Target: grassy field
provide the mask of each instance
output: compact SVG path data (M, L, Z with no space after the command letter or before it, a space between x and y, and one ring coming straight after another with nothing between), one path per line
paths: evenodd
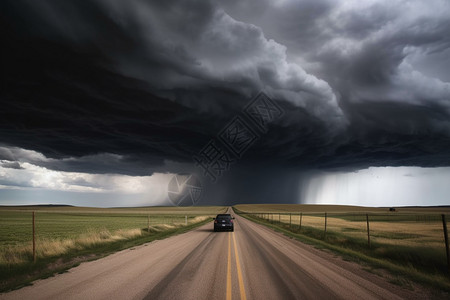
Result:
M450 214L450 207L397 207L395 212L389 212L389 208L381 207L380 208L374 207L351 206L347 205L330 205L308 204L240 204L233 206L236 208L244 212L248 212L252 213L259 212L269 212L301 213L299 212L308 213L322 213L326 212L331 213L381 213L402 214L406 213L413 214Z
M133 208L88 208L64 206L28 206L24 207L0 207L0 291L13 287L52 271L47 268L54 263L64 261L61 265L65 268L70 266L70 262L74 260L79 261L80 256L92 258L149 241L188 230L211 219L214 215L226 211L227 207L155 207ZM32 211L35 211L36 253L37 262L33 263L32 238Z
M415 208L397 208L393 213L387 208L375 208L344 206L320 205L236 205L235 208L244 213L252 214L251 218L278 228L293 236L302 237L307 237L310 242L316 241L325 248L332 248L345 255L367 262L375 267L385 268L413 280L450 291L449 271L447 265L443 228L441 215L445 214L448 221L450 221L450 208L445 207ZM366 214L369 220L370 248L368 239ZM325 212L327 215L325 232Z
M32 211L35 211L36 227L37 237L41 239L72 239L92 231L102 231L106 230L112 232L119 230L138 229L147 228L149 221L151 226L158 226L164 224L171 224L173 225L185 223L185 216L188 216L188 220L192 221L195 216L212 216L219 212L224 211L224 207L190 207L182 208L178 207L168 208L167 207L118 209L114 208L110 209L87 208L71 207L0 207L0 247L15 245L22 245L24 242L31 241Z

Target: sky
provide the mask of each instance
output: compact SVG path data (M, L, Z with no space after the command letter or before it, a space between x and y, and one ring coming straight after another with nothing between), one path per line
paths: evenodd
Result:
M0 205L39 204L64 204L107 207L122 206L173 205L168 196L169 184L176 174L193 174L197 179L195 188L203 193L195 205L251 203L327 203L377 206L450 205L450 57L450 3L445 0L418 1L258 0L201 1L187 0L148 1L99 0L74 1L38 1L13 0L0 2L1 60L0 129Z

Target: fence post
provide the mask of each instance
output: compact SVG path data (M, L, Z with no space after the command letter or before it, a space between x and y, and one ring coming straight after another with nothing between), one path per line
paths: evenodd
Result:
M300 214L299 229L299 231L301 231L302 223L302 211Z
M447 265L449 272L450 270L450 258L449 247L448 234L446 221L445 214L442 214L442 219L444 234L445 243L446 249Z
M290 213L289 216L289 228L293 227L292 226L292 213Z
M370 248L371 248L370 237L369 219L369 218L368 214L366 214L367 230L368 246Z
M189 225L188 224L187 215L185 215L185 226Z
M32 214L32 227L33 243L33 262L36 262L36 252L35 235L35 211L33 211Z
M279 224L281 224L281 213L279 213Z
M147 223L147 229L149 233L150 231L150 218L148 214Z
M325 225L324 232L324 236L326 239L327 227L327 213L325 213Z

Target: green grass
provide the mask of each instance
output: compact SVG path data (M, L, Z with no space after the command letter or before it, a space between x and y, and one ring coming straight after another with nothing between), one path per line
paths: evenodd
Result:
M91 230L101 230L105 229L112 232L121 229L146 228L149 220L150 225L180 223L184 223L185 219L185 215L153 215L127 214L93 213L67 213L41 212L37 211L35 215L36 228L36 234L38 238L51 239L68 239L76 237ZM0 247L4 245L18 244L32 240L32 220L30 212L8 212L0 211ZM190 214L187 218L191 219L196 216Z
M424 235L409 233L403 233L399 232L395 233L387 232L374 232L376 233L372 233L371 236L373 238L384 238L398 240L408 239L412 239L424 237Z
M0 292L22 286L36 279L49 276L63 271L84 261L98 258L113 252L172 235L188 231L195 227L210 221L218 213L222 213L228 208L224 207L174 207L102 209L94 208L62 207L0 207ZM32 263L32 211L35 211L36 245L37 261ZM185 225L185 216L188 216L188 226Z
M353 213L348 218L342 213L335 215L328 213L327 232L324 231L324 213L311 213L303 215L302 228L299 227L299 217L290 227L289 222L290 218L286 211L282 215L280 224L278 214L274 214L274 219L263 219L258 216L245 214L237 208L235 211L248 219L265 225L296 239L309 243L321 248L329 249L344 256L344 258L367 264L373 268L382 268L391 272L395 278L401 278L414 281L450 293L450 280L448 271L442 230L432 229L436 226L443 226L438 223L429 223L432 218L417 218L413 215L401 216L400 220L393 221L389 218L380 218L371 224L371 247L368 246L365 214L358 217ZM257 207L256 212L260 212L261 207ZM251 206L245 206L246 209L251 210ZM423 210L418 214L428 212Z
M32 211L35 211L36 229L37 238L44 239L68 239L77 237L81 234L91 231L106 230L113 232L122 229L146 228L149 220L151 226L161 224L185 223L185 214L191 221L195 216L202 215L213 216L218 213L222 212L227 208L221 207L166 207L144 208L114 208L110 209L96 208L62 207L0 207L0 247L8 245L19 245L25 242L32 240Z

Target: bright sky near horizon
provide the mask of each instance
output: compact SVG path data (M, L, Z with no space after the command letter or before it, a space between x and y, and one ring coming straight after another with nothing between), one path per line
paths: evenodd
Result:
M174 174L155 173L149 176L136 176L105 174L91 174L71 172L56 171L26 163L22 163L20 168L11 170L0 166L0 205L63 204L82 206L112 207L121 206L173 205L168 198L167 190L169 182ZM396 206L432 206L449 205L450 185L450 167L432 168L406 167L372 167L367 169L351 172L326 172L322 171L310 172L307 179L299 179L299 190L297 203L314 204L332 204L385 207ZM214 202L203 198L198 204L205 205ZM0 161L3 165L9 162Z

